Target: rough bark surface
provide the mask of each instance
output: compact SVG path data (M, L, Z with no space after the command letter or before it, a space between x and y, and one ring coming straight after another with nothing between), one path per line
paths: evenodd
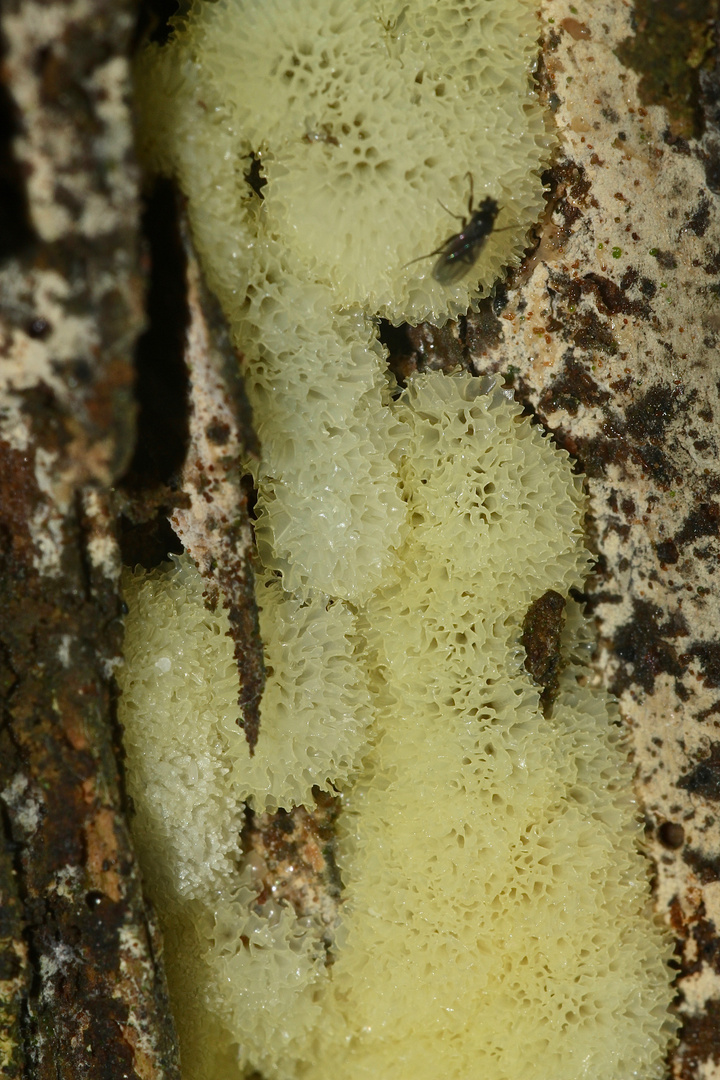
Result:
M503 377L530 411L575 456L588 479L590 527L598 568L586 595L601 634L596 676L616 693L633 739L659 910L678 937L678 1008L684 1027L669 1067L678 1080L720 1079L720 638L720 511L718 337L720 333L720 155L717 2L594 1L541 0L543 50L538 82L558 126L558 156L548 175L549 209L526 264L478 312L451 328L384 329L396 373L458 366ZM176 1077L178 1072L156 934L142 897L125 823L109 686L120 634L114 513L106 493L133 454L131 351L143 321L136 182L127 105L127 52L134 16L130 2L14 0L4 5L0 190L0 737L0 1072L9 1077ZM145 501L147 521L159 510L187 526L193 499L169 470ZM229 513L227 538L238 561L237 594L248 598L248 529ZM227 428L206 423L201 461L234 470L221 452ZM248 633L256 663L259 655L251 606L238 618L238 642ZM212 513L193 542L215 544L217 519ZM212 329L217 316L197 291L194 303ZM180 388L169 412L187 410L187 389ZM211 408L221 413L233 396L223 388ZM200 371L201 356L189 353L186 368ZM190 486L203 495L199 472Z
M2 10L4 139L0 161L1 224L0 307L0 802L3 826L0 868L0 1070L8 1078L174 1078L179 1076L157 933L143 897L126 824L110 682L121 644L117 546L106 494L131 455L134 425L132 351L144 319L137 188L129 118L127 59L135 16L132 4L95 0L6 2Z
M212 607L221 602L228 612L239 678L239 702L244 730L252 754L257 741L260 724L260 703L265 681L265 670L251 563L254 543L242 482L242 458L254 449L250 423L250 412L241 383L238 358L232 346L218 304L206 290L188 238L187 277L189 320L186 339L185 357L189 378L189 443L181 477L181 490L188 500L174 510L170 520L186 551L195 561L206 582L205 598Z

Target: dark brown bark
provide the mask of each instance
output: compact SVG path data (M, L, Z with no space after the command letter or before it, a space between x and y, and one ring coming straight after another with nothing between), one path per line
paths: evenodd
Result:
M4 225L0 287L0 790L3 830L0 852L0 1071L9 1078L171 1078L179 1075L156 928L143 898L126 822L110 685L121 643L117 550L107 504L109 488L128 460L133 444L132 349L143 324L143 277L138 236L139 209L128 105L128 53L135 17L133 4L91 0L86 4L6 4L2 12L5 142L0 160Z

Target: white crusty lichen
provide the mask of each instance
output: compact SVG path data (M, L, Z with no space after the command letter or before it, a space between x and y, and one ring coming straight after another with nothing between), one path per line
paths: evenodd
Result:
M401 395L385 368L376 319L441 322L469 307L519 255L539 211L550 140L530 82L538 31L531 3L490 0L383 5L349 0L191 4L167 47L148 46L138 63L139 141L149 166L178 178L207 278L222 302L238 350L262 450L251 469L258 489L258 601L268 677L254 757L238 725L237 670L223 610L207 611L201 578L187 556L151 574L127 572L126 665L120 676L129 788L136 806L135 832L150 891L164 922L168 973L187 1080L236 1080L259 1070L267 1080L348 1079L651 1080L661 1076L671 1023L667 938L653 921L627 753L610 702L590 685L580 660L581 618L574 610L564 637L565 665L553 709L545 708L523 665L522 624L529 606L550 589L565 597L586 575L582 488L569 459L539 433L505 394L467 375L419 377ZM344 886L338 926L270 899L242 842L246 803L260 811L311 804L313 787L341 794L337 856ZM462 211L470 173L477 201L490 196L500 205L495 228L465 277L450 289L433 278L429 253L458 228L437 201Z

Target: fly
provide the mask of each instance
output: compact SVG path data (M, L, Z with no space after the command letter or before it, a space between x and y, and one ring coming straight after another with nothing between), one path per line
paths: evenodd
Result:
M467 217L454 214L443 206L446 211L462 222L462 228L459 232L448 237L438 248L413 262L439 254L440 256L432 270L432 277L441 284L448 286L456 283L470 270L477 260L488 238L492 234L499 209L498 201L490 196L485 197L474 209L474 189L472 173L468 173L470 188Z

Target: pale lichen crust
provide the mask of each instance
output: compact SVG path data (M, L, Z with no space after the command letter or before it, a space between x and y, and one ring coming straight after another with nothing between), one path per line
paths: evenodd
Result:
M581 659L588 635L574 607L563 632L564 665L553 710L544 716L539 693L524 668L520 636L527 607L550 588L565 596L588 571L582 537L583 493L569 458L533 427L506 395L469 376L419 378L390 408L395 438L385 449L396 470L407 522L382 584L363 607L297 604L272 577L258 588L274 595L263 611L270 695L253 761L239 731L232 740L237 698L224 614L205 609L199 576L186 564L129 581L126 661L120 717L125 729L138 839L153 893L169 929L170 979L190 1079L232 1080L259 1069L268 1080L351 1078L531 1080L654 1080L661 1077L671 1023L667 935L653 922L627 751L606 695L590 687ZM253 863L241 851L242 799L266 783L265 805L283 805L297 776L302 791L316 774L329 780L333 761L343 798L338 847L345 896L327 967L322 926L271 900L261 903ZM325 684L337 707L317 707L324 729L311 760L293 725L313 722L296 711L298 689ZM214 1025L212 1045L203 1036L198 1015ZM282 629L285 604L296 632ZM147 755L153 759L152 775L141 773Z

